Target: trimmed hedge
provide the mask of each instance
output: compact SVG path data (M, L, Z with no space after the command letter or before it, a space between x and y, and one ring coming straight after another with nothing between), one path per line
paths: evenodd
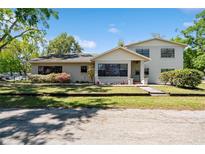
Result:
M198 86L200 84L204 74L203 73L203 72L193 69L185 69L181 70L176 70L172 71L164 72L160 74L160 81L166 84L169 83L172 85L179 87L190 88L194 88Z
M30 75L28 76L31 81L35 83L65 83L70 82L70 74L64 73L50 73L52 74L44 75Z

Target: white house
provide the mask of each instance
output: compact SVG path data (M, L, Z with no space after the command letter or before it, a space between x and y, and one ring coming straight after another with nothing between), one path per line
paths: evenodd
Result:
M96 56L89 54L78 54L56 55L51 55L33 59L30 61L32 66L32 74L47 74L53 72L66 72L71 74L71 82L78 82L82 81L93 82L89 78L87 72L88 66L93 63L95 72L94 82L98 83L113 84L130 83L128 84L137 83L144 83L148 79L148 83L159 83L159 77L160 73L165 71L183 68L183 53L185 46L187 45L159 38L151 39L126 45L123 47L118 47L102 53Z

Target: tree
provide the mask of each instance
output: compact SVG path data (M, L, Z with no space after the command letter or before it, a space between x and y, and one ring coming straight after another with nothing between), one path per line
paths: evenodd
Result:
M184 30L181 31L181 36L178 36L172 40L182 43L184 43L188 44L188 46L185 50L184 55L184 67L187 68L193 68L201 70L205 71L203 70L205 69L201 66L205 66L205 61L203 61L205 52L205 11L204 9L201 13L197 14L192 26L190 26Z
M124 41L123 40L119 40L117 44L119 48L120 47L124 47L125 45Z
M28 71L29 72L31 68L29 61L30 60L33 58L38 57L38 48L36 45L32 44L29 44L26 40L20 41L16 39L17 40L14 40L8 45L6 49L3 49L1 53L0 54L0 72L5 73L10 72L11 76L13 73L14 72L19 72L20 74L24 73L26 76Z
M11 77L12 76L14 72L20 72L20 64L21 66L20 62L21 63L19 59L18 59L16 54L15 54L11 51L2 51L0 54L0 73L10 73Z
M195 68L201 71L205 72L205 53L204 53L200 55L195 59L197 60L194 60L193 64L194 68Z
M38 42L43 40L43 36L45 35L45 29L49 28L48 20L52 17L58 18L58 13L55 11L51 9L42 8L38 9L34 8L23 8L25 9L19 8L15 9L0 9L0 51L6 47L14 40L20 38L26 39L31 42L32 41Z
M49 42L48 48L47 49L47 53L50 54L52 53L57 54L75 53L79 53L83 50L80 46L78 42L74 39L74 37L67 34L67 33L63 33L61 34Z

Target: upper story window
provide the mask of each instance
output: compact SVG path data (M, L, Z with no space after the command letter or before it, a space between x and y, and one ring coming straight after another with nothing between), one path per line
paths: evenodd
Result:
M174 58L175 56L175 49L173 48L161 48L161 58Z
M62 73L62 66L38 66L38 74L43 74L58 73Z
M147 57L150 57L149 49L136 49L136 52Z
M87 73L87 66L81 66L81 73Z

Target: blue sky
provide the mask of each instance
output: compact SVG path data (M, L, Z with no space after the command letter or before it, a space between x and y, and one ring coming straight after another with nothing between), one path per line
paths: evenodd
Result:
M180 32L176 32L177 27L179 30L183 29L192 24L192 22L196 14L203 10L201 9L56 9L59 13L59 20L52 19L49 21L50 25L47 36L46 36L48 40L52 39L62 32L66 32L71 35L75 36L76 39L84 49L85 52L94 52L99 53L110 49L116 47L118 40L122 39L127 43L138 41L151 38L153 33L158 33L162 35L165 39L169 39L177 35Z

